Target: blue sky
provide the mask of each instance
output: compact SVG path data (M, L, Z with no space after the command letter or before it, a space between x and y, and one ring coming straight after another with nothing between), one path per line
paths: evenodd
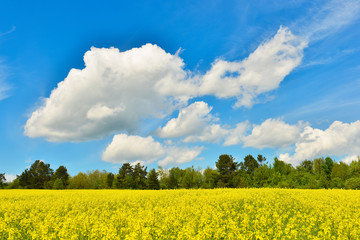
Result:
M301 160L331 155L336 161L350 161L360 154L360 46L360 1L343 1L222 1L105 1L63 1L56 3L45 1L2 1L0 12L0 172L5 172L9 179L20 173L38 159L44 160L54 168L64 164L72 175L82 171L98 169L117 172L122 163L139 161L149 167L196 166L213 167L218 156L223 153L232 154L239 162L248 154L264 154L271 163L275 156L296 166Z

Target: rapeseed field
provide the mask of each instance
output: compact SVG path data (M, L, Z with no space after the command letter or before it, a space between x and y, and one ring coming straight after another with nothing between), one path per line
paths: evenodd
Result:
M298 190L276 189L217 189L213 190L86 190L0 190L0 239L6 239L360 239L360 191L350 190Z

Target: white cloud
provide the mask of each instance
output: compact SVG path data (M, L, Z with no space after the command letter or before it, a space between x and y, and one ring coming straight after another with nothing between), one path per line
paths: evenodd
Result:
M303 128L301 124L295 125L290 125L280 120L276 119L270 119L265 120L261 125L255 125L252 130L251 134L243 138L244 146L249 147L259 148L260 149L268 147L271 148L284 147L295 143L298 138L299 138L302 127Z
M84 55L85 68L81 70L72 69L65 80L61 82L44 101L42 106L32 113L24 128L25 135L32 137L43 137L49 141L84 141L99 138L117 131L124 131L131 132L137 129L140 121L147 118L162 118L169 114L175 109L186 104L188 99L193 97L212 94L220 98L238 97L236 107L245 106L250 107L260 94L276 89L284 78L301 62L303 48L307 46L304 40L294 35L286 28L281 27L274 37L261 45L245 60L238 62L229 62L221 60L217 60L205 75L194 75L189 71L185 71L183 60L176 54L172 55L155 45L149 44L123 52L115 48L93 48ZM214 126L207 131L219 131L219 127ZM210 110L204 107L205 112ZM171 128L171 124L165 128Z
M103 105L95 105L95 106L89 109L89 111L87 111L86 116L88 119L92 119L97 120L106 118L114 116L120 112L124 111L125 109L125 107L121 107L113 108L113 109Z
M207 103L201 101L199 102L195 102L185 108L179 110L178 118L174 118L167 122L167 124L163 127L158 129L157 132L158 136L164 138L174 138L200 134L204 131L204 127L206 126L207 122L211 121L213 118L210 112L212 109L212 107L209 107Z
M151 136L147 137L133 136L129 136L125 134L120 134L114 136L112 141L103 153L102 158L105 161L113 163L120 163L142 161L146 161L148 164L162 157L165 153L164 149L160 143L155 141Z
M345 123L338 121L333 122L328 129L324 130L318 129L314 129L308 126L303 129L305 130L301 133L300 137L295 146L295 152L293 155L287 154L281 154L279 158L284 161L297 165L302 161L308 159L312 159L318 157L329 156L360 155L360 120L350 123Z
M4 64L2 59L0 59L0 101L8 97L9 97L9 92L10 88L9 84L5 82L8 72L7 73L7 68ZM12 26L12 28L6 32L2 33L0 31L0 37L10 34L15 31L16 27L14 26Z
M167 150L167 156L163 159L158 162L159 165L164 166L174 165L186 163L195 160L202 151L205 148L201 147L195 147L191 148L183 147L168 147Z
M225 138L224 146L228 146L240 144L243 142L243 137L244 139L246 131L249 127L249 123L248 121L244 121L246 122L238 123L235 128L230 130L229 133Z
M334 0L326 2L327 3L314 11L317 13L311 13L312 15L298 21L294 23L294 28L298 28L300 33L314 41L325 38L325 37L336 32L343 27L352 23L360 17L360 2L357 0Z
M130 132L136 128L140 120L146 118L161 118L172 112L177 103L186 101L193 91L188 86L192 84L191 80L185 81L187 74L183 69L184 64L181 58L176 55L172 55L155 45L148 44L139 48L135 48L125 52L120 52L115 48L93 48L84 55L85 68L81 70L72 69L65 80L59 83L57 87L52 91L50 96L44 100L44 105L32 113L25 126L25 134L30 137L44 137L49 141L81 141L99 138L114 131L125 130Z
M358 155L347 156L339 161L349 164L353 161L357 161L359 160L359 156L360 154Z
M264 93L278 88L281 81L296 67L300 64L303 56L303 50L307 45L307 41L303 38L293 35L288 28L281 27L274 37L260 45L254 52L250 54L248 58L238 62L230 62L222 60L217 60L209 71L203 76L200 91L201 95L214 95L220 98L238 97L238 100L234 107L251 107L258 96Z
M1 60L0 63L0 101L8 97L8 90L10 89L9 86L5 81L6 76L4 67L1 63Z
M197 135L191 135L186 137L183 141L186 142L218 142L222 141L225 136L229 134L229 130L224 128L218 124L209 124L211 125L206 125L203 129L202 133Z
M16 179L16 175L14 174L9 174L5 173L5 176L6 182L11 182Z
M174 118L168 121L164 127L158 129L156 132L159 137L166 138L171 138L184 137L183 142L216 142L221 140L229 131L225 129L218 124L214 124L212 123L218 120L209 112L213 109L206 103L201 101L199 102L195 102L185 108L179 110L178 118Z
M0 101L8 97L7 93L8 89L8 88L3 82L2 84L0 79Z
M183 147L179 147L171 145L162 145L154 140L151 136L147 137L135 136L129 136L125 134L118 134L120 135L115 135L112 141L103 153L102 158L103 160L108 162L121 164L127 162L131 163L135 163L139 162L145 164L157 161L160 165L167 166L171 164L180 164L192 161L200 154L203 149L202 147L195 147L191 148Z
M294 144L300 135L301 130L305 127L300 121L298 125L290 125L278 119L268 119L260 125L254 125L250 135L246 135L247 131L251 129L248 121L238 123L235 128L231 128L212 123L215 118L210 114L211 108L205 102L195 102L195 103L181 110L180 111L178 117L170 120L164 127L157 130L157 134L163 138L172 138L183 137L182 142L223 142L224 147L225 146L237 145L242 144L246 147L252 147L260 149L267 147L272 148L285 147L289 145Z

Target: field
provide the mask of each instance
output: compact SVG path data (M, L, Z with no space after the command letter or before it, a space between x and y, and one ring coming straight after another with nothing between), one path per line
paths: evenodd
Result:
M65 190L61 191L51 190L0 190L0 239L276 239L358 239L360 235L360 191L348 190L295 190L273 189L216 189L214 190L165 190L157 191L137 190Z

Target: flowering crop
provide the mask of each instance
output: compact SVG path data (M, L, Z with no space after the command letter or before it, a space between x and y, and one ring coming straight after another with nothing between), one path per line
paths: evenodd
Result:
M0 239L7 239L340 239L357 239L360 235L360 191L350 190L296 190L274 189L217 189L213 190L163 190L159 191L143 190L66 190L62 191L48 190L0 190Z

